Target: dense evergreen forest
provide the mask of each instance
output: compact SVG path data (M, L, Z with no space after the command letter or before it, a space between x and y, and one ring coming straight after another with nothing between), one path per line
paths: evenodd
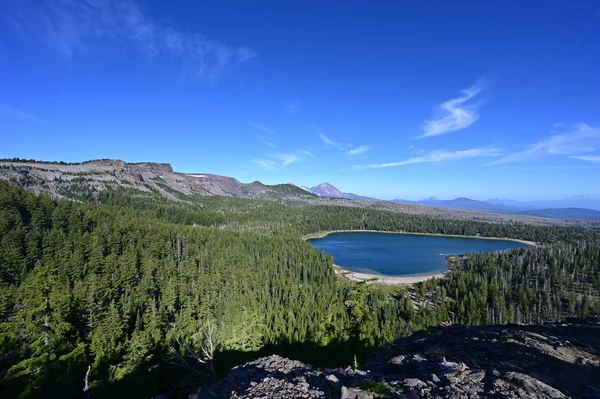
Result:
M259 354L277 352L322 365L347 365L367 354L368 350L420 329L443 322L457 322L472 325L491 323L532 323L600 313L600 232L582 228L456 220L337 206L298 206L272 201L190 196L179 202L134 196L124 190L83 195L78 190L78 201L57 200L32 194L0 181L0 397L149 397L162 393L181 395L232 366ZM397 231L520 238L537 242L541 245L502 253L466 254L463 267L454 268L447 279L427 281L409 289L350 282L336 275L330 258L302 239L305 234L338 229Z

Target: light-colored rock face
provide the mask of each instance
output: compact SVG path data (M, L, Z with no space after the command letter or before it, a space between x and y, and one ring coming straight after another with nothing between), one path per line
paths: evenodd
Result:
M22 186L36 193L45 193L58 197L66 197L77 199L78 190L83 192L88 188L96 192L119 188L137 191L139 195L161 195L172 200L181 200L185 195L220 196L228 196L252 198L259 198L279 195L287 191L278 187L266 186L259 182L244 184L233 178L209 174L187 174L174 172L170 164L162 163L128 163L118 160L99 160L73 164L13 161L0 161L0 179Z

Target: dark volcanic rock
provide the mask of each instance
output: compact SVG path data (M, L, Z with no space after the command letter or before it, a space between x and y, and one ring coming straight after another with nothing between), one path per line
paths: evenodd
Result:
M496 326L467 328L462 325L431 329L397 341L388 349L373 353L366 364L357 369L349 367L323 371L303 363L275 355L259 359L233 369L226 378L213 386L202 388L190 398L329 398L362 399L383 397L394 398L544 398L600 398L600 323L598 319L571 320L566 324L538 326Z
M331 378L307 365L300 362L283 358L277 355L272 355L234 368L225 379L216 385L202 389L196 394L189 397L194 399L213 398L329 398L336 389L331 385Z

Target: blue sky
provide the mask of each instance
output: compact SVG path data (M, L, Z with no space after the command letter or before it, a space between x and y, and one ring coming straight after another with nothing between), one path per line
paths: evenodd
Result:
M345 191L382 198L458 197L531 199L562 198L579 194L600 197L600 0L498 1L262 1L62 0L58 1L0 0L0 156L71 161L105 158L171 163L176 171L213 173L233 176L244 182L258 180L270 184L288 182L310 186L326 181Z

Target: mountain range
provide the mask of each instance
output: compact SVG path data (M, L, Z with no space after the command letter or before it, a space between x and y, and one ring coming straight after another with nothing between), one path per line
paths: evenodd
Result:
M326 197L343 198L355 200L372 200L373 198L368 197L359 195L352 193L346 193L341 191L329 183L326 182L310 188L308 190L314 194L318 195L322 197Z
M379 206L387 209L385 203L409 206L419 205L414 209L403 209L402 212L438 212L442 209L484 212L491 212L496 214L532 216L557 219L577 219L600 220L600 199L577 196L563 200L532 201L528 202L503 199L491 199L487 201L480 201L462 197L450 200L442 200L432 197L417 201L398 199L390 201L383 201L352 193L343 192L329 183L323 183L310 188L297 186L292 183L285 184L267 185L257 181L250 183L243 183L233 178L206 173L176 173L169 164L153 163L128 163L118 160L99 160L77 163L49 162L15 159L0 160L0 179L26 188L36 193L46 193L56 197L65 197L82 200L88 200L105 192L110 192L120 187L129 190L133 195L150 197L158 195L174 200L184 200L190 195L239 197L272 200L313 201L319 198L333 198L357 201L355 206L361 206L360 201L378 201Z
M395 199L391 202L421 205L433 207L472 210L510 214L519 214L544 217L556 218L583 219L600 220L600 199L590 198L579 195L574 197L561 200L552 200L522 201L502 199L491 199L487 201L481 201L463 197L447 200L442 200L432 197L423 200L413 201L402 199Z
M441 208L458 209L509 214L518 214L551 218L600 220L600 199L579 195L561 200L521 201L497 198L483 201L462 197L449 200L442 200L432 197L416 201L401 199L394 199L390 202ZM302 188L321 197L327 197L344 198L354 200L374 200L372 198L352 193L342 192L330 183L322 183L311 188L303 187Z
M441 208L470 210L508 214L518 214L551 218L600 220L600 199L579 195L561 200L521 201L497 198L483 201L462 197L449 200L442 200L432 197L416 201L401 199L394 199L390 202ZM355 200L374 200L372 198L352 193L342 192L330 183L322 183L311 188L303 187L302 188L321 197L328 197L343 198Z

